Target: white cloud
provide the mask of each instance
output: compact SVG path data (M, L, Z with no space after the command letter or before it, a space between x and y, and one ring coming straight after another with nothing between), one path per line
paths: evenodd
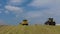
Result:
M48 7L50 8L39 12L42 13L43 16L60 16L59 13L60 15L60 0L34 0L33 2L28 5L30 6L39 7L40 8L41 6L41 8ZM48 6L49 5L51 6ZM42 6L43 6L44 7L42 7Z
M15 3L20 2L20 3L24 0L11 0L9 1Z
M8 14L9 14L9 11L6 10L5 13Z
M37 7L44 6L51 5L52 3L52 6L55 2L55 0L32 0L34 1L30 3L29 6L33 6Z
M10 5L19 6L17 5L21 6L26 4L29 0L11 0L7 3Z
M6 9L10 11L13 11L15 13L22 13L23 11L24 10L20 7L21 8L9 5L6 5L5 8Z
M12 2L19 2L23 0L21 0L9 0Z
M37 18L42 16L42 13L39 11L30 11L32 12L27 12L27 15L26 13L25 18Z
M21 5L22 1L23 0L10 0L9 3L9 4L18 5L20 3Z

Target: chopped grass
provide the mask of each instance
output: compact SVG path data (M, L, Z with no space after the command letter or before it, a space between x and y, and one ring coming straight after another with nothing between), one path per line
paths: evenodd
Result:
M16 26L2 26L0 29L0 34L60 34L60 26L50 26L46 25L48 26L44 25L33 25L25 26L20 25Z

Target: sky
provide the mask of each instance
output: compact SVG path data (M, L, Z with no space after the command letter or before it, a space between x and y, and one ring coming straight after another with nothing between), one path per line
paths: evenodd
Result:
M49 17L55 18L54 19L58 25L59 23L60 25L60 0L0 0L0 24L5 24L12 25L16 25L20 23L21 22L23 21L21 20L27 19L30 24L44 24L45 20L46 22Z

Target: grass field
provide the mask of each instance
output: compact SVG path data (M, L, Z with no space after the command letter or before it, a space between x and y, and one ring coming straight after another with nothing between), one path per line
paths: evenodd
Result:
M0 34L60 34L60 26L52 26L40 25L34 25L26 26L18 25L16 26L0 26Z

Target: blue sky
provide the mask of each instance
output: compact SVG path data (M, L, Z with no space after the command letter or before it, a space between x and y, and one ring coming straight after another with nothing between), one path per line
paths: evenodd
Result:
M5 24L12 25L16 25L20 23L23 19L27 19L28 20L30 24L34 24L38 23L39 24L43 24L49 17L53 17L57 24L60 24L60 0L0 0L0 24Z

